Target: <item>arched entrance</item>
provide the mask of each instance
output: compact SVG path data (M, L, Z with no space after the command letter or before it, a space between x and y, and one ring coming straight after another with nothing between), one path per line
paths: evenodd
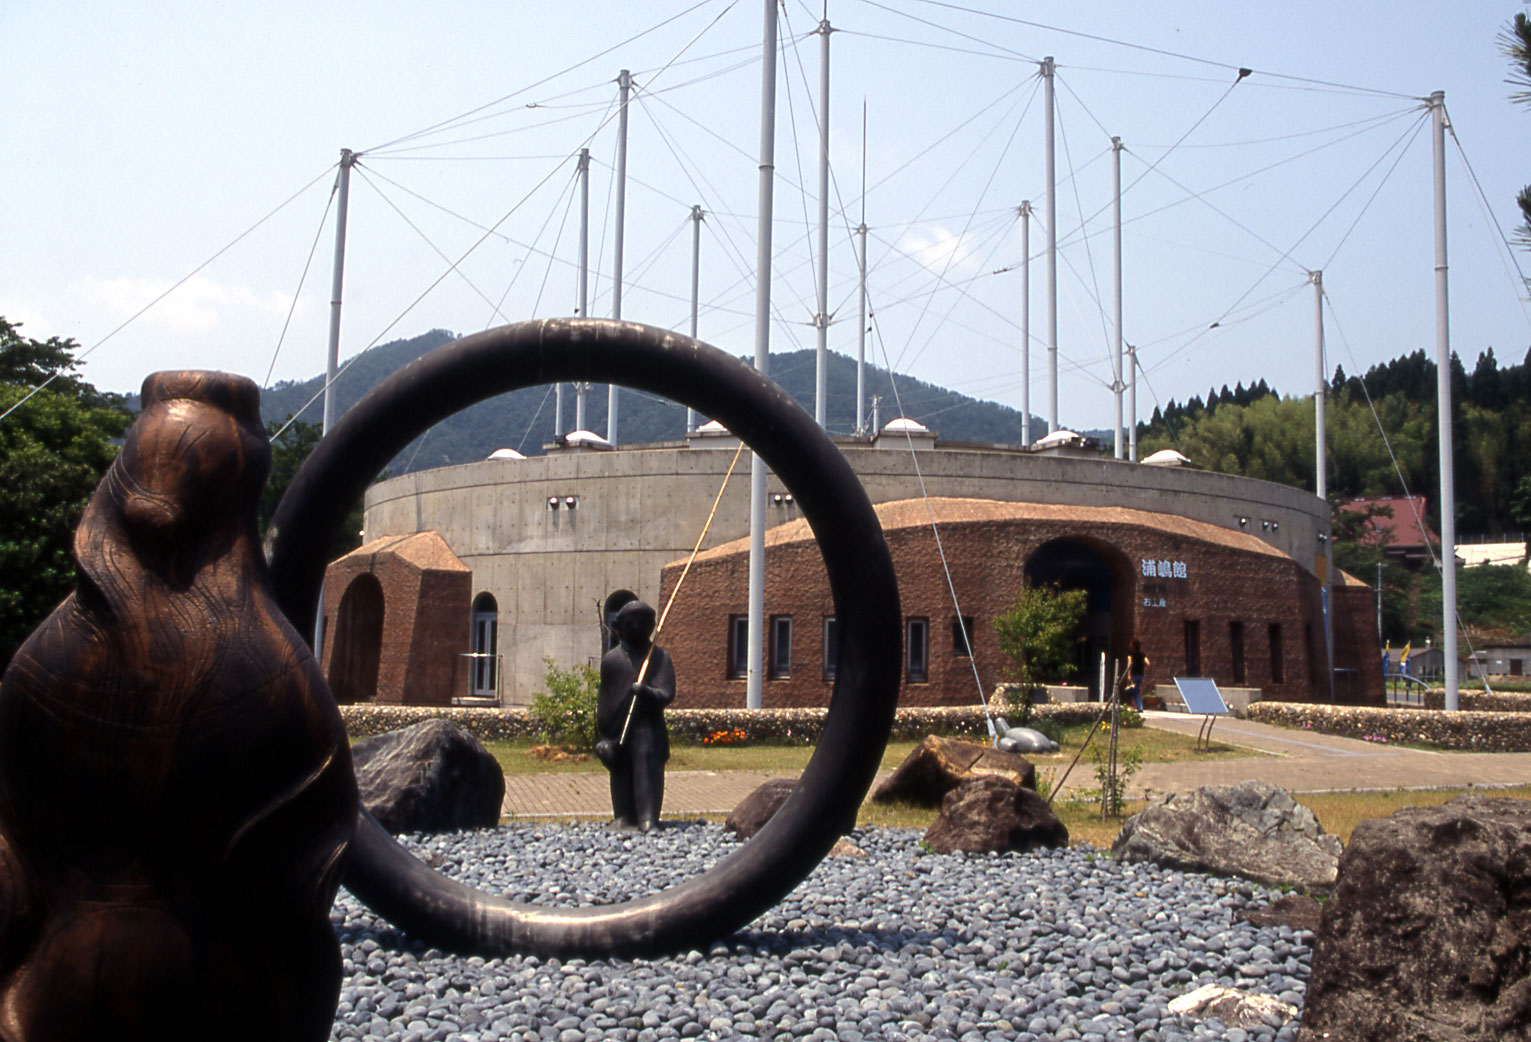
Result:
M1086 593L1086 613L1081 624L1082 641L1077 645L1076 668L1072 683L1088 687L1092 699L1100 699L1099 666L1102 653L1106 654L1108 674L1121 668L1112 661L1125 655L1131 630L1130 572L1126 558L1113 547L1093 540L1062 538L1046 543L1036 549L1025 562L1025 578L1029 585L1055 585L1064 590L1083 589Z
M336 615L333 650L327 679L337 701L342 704L372 701L376 697L384 618L384 595L379 579L368 573L362 573L353 580L342 596Z
M498 616L496 599L489 593L484 591L474 599L472 606L472 629L470 637L471 662L470 693L475 696L498 696L499 664L497 630Z

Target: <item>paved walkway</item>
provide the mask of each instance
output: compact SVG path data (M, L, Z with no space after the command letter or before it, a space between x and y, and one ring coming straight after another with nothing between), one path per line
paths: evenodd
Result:
M1531 784L1531 753L1460 753L1427 751L1285 729L1227 717L1214 724L1213 742L1250 749L1246 757L1145 764L1129 787L1129 798L1262 779L1295 792L1422 788L1493 787ZM607 777L604 772L507 776L504 812L507 816L527 818L609 814L610 802ZM771 777L794 777L796 773L677 771L666 773L665 815L726 814L753 789ZM1147 712L1145 724L1194 736L1202 719L1179 713ZM1089 758L1082 758L1064 785L1064 792L1097 786ZM1060 781L1066 764L1049 768Z

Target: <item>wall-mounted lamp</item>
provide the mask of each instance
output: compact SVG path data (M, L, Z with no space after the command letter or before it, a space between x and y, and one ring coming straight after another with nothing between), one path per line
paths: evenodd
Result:
M772 494L772 503L775 505L781 505L784 500L784 496L780 493Z
M1279 531L1279 521L1274 521L1274 520L1270 522L1270 527L1273 532Z
M1271 522L1267 520L1262 521L1262 529L1268 531L1271 526Z
M578 503L577 497L571 495L565 497L564 502L568 508L573 509Z
M549 509L556 510L560 507L560 499L556 496L550 496L548 500L548 505Z
M1238 519L1238 523L1241 528L1247 527L1250 519L1246 516L1240 516Z
M1326 543L1328 540L1328 536L1323 533L1319 533L1317 538L1319 543L1322 544Z

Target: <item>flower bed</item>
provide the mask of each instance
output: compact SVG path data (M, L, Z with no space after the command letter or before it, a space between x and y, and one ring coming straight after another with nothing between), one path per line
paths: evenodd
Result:
M1263 723L1314 730L1321 733L1373 741L1404 742L1460 751L1499 752L1531 752L1531 712L1496 712L1468 709L1450 713L1434 709L1358 707L1263 701L1250 706L1248 719Z

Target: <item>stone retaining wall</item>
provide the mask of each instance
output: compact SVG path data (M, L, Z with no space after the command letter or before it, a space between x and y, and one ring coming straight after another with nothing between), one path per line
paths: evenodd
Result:
M1464 690L1459 690L1458 709L1496 712L1531 713L1531 693L1519 692L1498 692L1490 693L1480 690ZM1434 688L1424 692L1424 704L1427 709L1438 710L1444 708L1444 689Z
M349 735L353 739L377 734L434 718L447 718L482 740L506 740L539 736L541 726L526 707L504 709L455 707L347 705L340 708ZM673 739L699 741L717 732L738 729L744 731L749 740L818 740L827 711L822 708L792 708L788 709L711 709L669 710L664 714ZM890 738L919 740L930 734L987 739L987 727L982 710L976 705L968 707L915 707L897 710ZM1034 707L1035 718L1055 720L1064 726L1094 722L1102 707L1097 703L1051 704ZM995 703L990 710L997 715L1008 715L1014 724L1019 718L1008 707Z
M1452 713L1431 709L1351 707L1294 703L1260 702L1249 707L1249 719L1262 723L1313 730L1321 733L1366 740L1420 744L1461 751L1496 752L1531 752L1531 712L1499 712L1464 710Z

